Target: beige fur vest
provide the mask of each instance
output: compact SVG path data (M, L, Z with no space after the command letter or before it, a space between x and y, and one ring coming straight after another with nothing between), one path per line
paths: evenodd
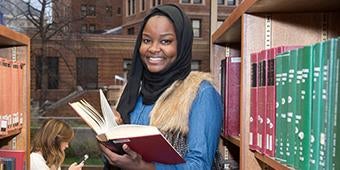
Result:
M188 76L185 80L179 80L173 83L159 98L150 114L150 125L155 126L164 132L168 131L174 131L179 132L182 134L188 134L188 124L189 114L192 103L196 96L198 90L202 81L206 80L212 83L212 76L208 73L193 71Z

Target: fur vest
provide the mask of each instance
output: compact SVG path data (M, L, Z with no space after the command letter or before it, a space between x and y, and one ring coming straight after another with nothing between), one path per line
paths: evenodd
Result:
M173 83L160 97L155 104L153 109L150 114L150 125L155 126L159 129L176 150L184 157L186 153L188 148L187 141L187 136L189 129L189 115L193 101L197 95L198 90L202 81L208 81L213 85L212 77L209 73L197 72L193 71L195 72L191 72L185 80L179 80ZM223 169L223 160L221 155L217 150L214 160L212 169Z

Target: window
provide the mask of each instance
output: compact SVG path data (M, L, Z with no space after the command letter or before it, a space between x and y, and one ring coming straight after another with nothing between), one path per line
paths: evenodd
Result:
M134 15L136 11L135 8L136 3L135 0L128 0L128 4L127 9L128 7L127 13L128 11L128 16L133 15Z
M161 4L161 0L152 0L152 7L153 7L157 6Z
M132 28L128 28L127 33L129 35L134 35L134 27L130 27Z
M224 2L224 0L219 0L217 1L218 5L224 5L225 0Z
M194 71L200 71L200 61L196 60L193 60L191 63L191 70Z
M228 1L223 0L219 0L217 1L218 5L224 5L231 6L235 6L236 4L236 0L226 0Z
M131 69L132 61L131 59L124 59L123 62L123 69L124 73L123 74L125 75L123 75L126 80L127 78L128 73Z
M117 9L117 15L121 15L121 8L119 6Z
M194 37L201 37L201 27L200 29L201 25L201 21L197 19L193 19L192 22L193 31Z
M89 5L88 8L87 12L87 16L96 16L96 6L93 5Z
M47 88L50 89L58 89L59 81L59 68L58 57L46 57L47 66L47 76L48 80ZM37 89L41 89L42 85L42 78L43 74L42 69L43 65L43 61L41 56L38 56L36 59L36 87Z
M201 4L204 2L201 0L182 0L179 2L186 4Z
M235 6L236 4L236 0L227 0L227 5L230 6Z
M141 5L140 3L141 9L141 11L144 11L145 9L145 0L141 0Z
M81 33L86 33L87 31L87 24L82 24L81 27Z
M196 4L202 4L202 0L193 0L193 3Z
M106 13L106 16L108 16L112 17L112 6L106 6L106 11L105 9Z
M93 33L94 32L96 31L96 25L94 24L90 24L89 27L89 32Z
M81 7L81 16L86 16L87 14L87 6L82 4Z
M78 85L79 85L85 89L96 89L98 86L98 73L97 58L77 58L76 60L77 84Z

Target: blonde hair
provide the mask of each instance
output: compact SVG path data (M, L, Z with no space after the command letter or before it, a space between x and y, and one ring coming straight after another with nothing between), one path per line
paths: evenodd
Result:
M46 121L45 121L42 127L38 130L33 139L32 143L31 152L41 152L48 165L51 169L52 166L60 167L65 158L65 153L61 148L61 143L64 142L70 142L74 136L74 132L72 128L72 127L63 121L55 119L50 119Z

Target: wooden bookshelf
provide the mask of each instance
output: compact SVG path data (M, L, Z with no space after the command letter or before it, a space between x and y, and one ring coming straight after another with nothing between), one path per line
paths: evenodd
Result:
M266 164L266 165L270 165L270 167L274 169L285 170L292 170L293 168L287 166L282 164L273 158L257 152L255 150L254 155L255 153L255 158L256 158Z
M328 0L330 1L319 0L243 0L241 4L236 8L216 31L212 33L211 39L213 44L212 51L216 51L220 48L232 48L237 47L241 55L241 71L240 104L240 138L239 142L240 156L240 170L253 169L251 170L261 169L262 162L275 169L280 169L285 167L275 160L249 150L249 128L250 106L250 77L251 73L250 62L250 53L257 52L266 49L283 45L309 45L320 41L340 36L340 24L338 21L340 17L340 0ZM213 52L213 58L211 62L215 64L211 69L214 77L218 77L219 73L219 65L215 65L220 62L215 60L220 60L222 52Z
M239 147L240 145L240 138L239 137L229 136L222 136L224 135L220 136L225 140L228 141L233 144Z
M4 26L0 25L0 60L12 63L16 63L17 69L23 69L20 73L17 74L17 79L10 79L20 82L16 84L18 88L16 92L18 96L18 105L10 104L12 108L17 108L19 114L16 118L17 124L13 124L13 127L7 128L7 132L0 136L0 149L11 150L25 150L26 166L21 168L26 169L29 165L30 138L30 38L23 34L12 30ZM7 100L0 102L1 108L8 104ZM2 85L4 84L5 80L3 77L0 78ZM13 77L13 74L11 73L10 77ZM2 74L0 76L4 76L6 75Z

